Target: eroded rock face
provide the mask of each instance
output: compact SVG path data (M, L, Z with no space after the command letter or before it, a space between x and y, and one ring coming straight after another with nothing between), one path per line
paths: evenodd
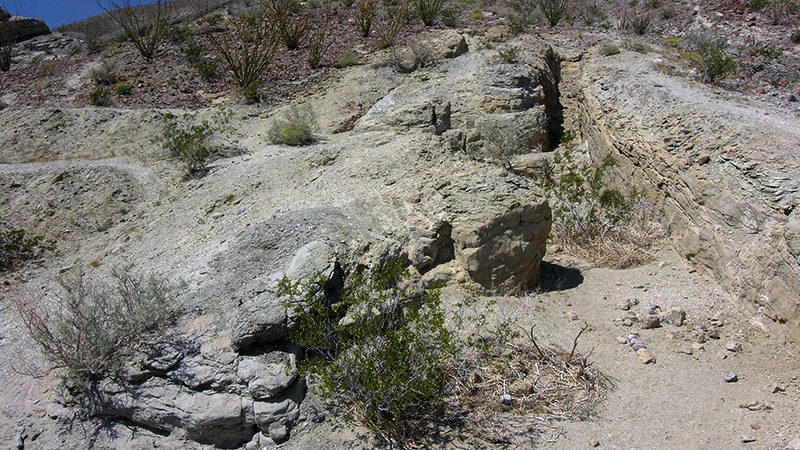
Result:
M659 73L648 59L638 56L636 61L620 58L590 61L582 68L580 109L582 132L589 138L592 155L600 160L609 152L620 163L615 169L618 182L628 187L632 180L648 191L664 214L663 220L675 248L696 265L716 277L725 287L785 329L789 342L800 343L800 249L796 208L800 201L800 162L797 151L800 134L795 118L773 110L767 115L754 105L744 106L718 96L703 86Z
M151 429L185 434L194 441L228 447L242 445L257 436L279 443L289 438L305 394L305 382L294 373L301 350L290 341L297 299L279 297L278 284L285 277L294 282L313 279L323 294L335 300L349 274L398 259L409 264L416 287L440 281L471 280L488 291L519 292L536 283L551 224L551 212L535 178L515 174L500 164L478 160L452 144L451 130L466 136L474 133L476 119L487 113L531 115L542 145L524 149L535 152L544 148L551 120L546 103L552 98L537 80L556 81L546 59L531 53L521 81L514 81L516 70L497 70L492 62L494 51L460 54L464 37L455 35L442 46L456 57L442 59L423 77L358 83L359 77L375 77L359 68L342 78L347 96L356 85L371 93L352 97L372 102L364 116L353 114L348 102L331 97L335 84L324 96L321 121L333 131L317 144L299 149L264 145L261 134L268 119L234 117L241 142L251 153L218 161L202 180L171 181L162 174L174 170L174 161L151 162L159 170L148 176L141 167L132 168L114 158L114 168L136 175L138 194L133 212L104 230L113 242L111 250L102 248L109 268L117 261L144 261L147 270L165 274L181 286L178 301L183 313L178 324L160 334L158 343L146 345L124 370L120 381L103 386L99 413L128 420ZM23 120L36 122L44 169L61 163L52 161L77 150L52 146L52 133L85 133L80 152L96 148L102 156L115 156L123 131L135 123L139 130L160 124L156 111L85 112L78 110L38 110ZM129 142L139 155L164 158L158 143ZM94 171L70 169L58 183L81 189L78 175ZM0 133L0 149L22 146L16 132ZM383 83L393 83L387 95L375 100L373 89L383 89ZM0 158L17 162L21 157L8 149ZM340 117L349 117L354 130L343 131ZM486 78L496 85L517 86L487 89ZM112 164L87 161L85 167ZM515 105L509 112L496 104ZM436 73L454 77L452 84ZM23 176L10 173L9 183ZM65 120L82 126L64 127Z

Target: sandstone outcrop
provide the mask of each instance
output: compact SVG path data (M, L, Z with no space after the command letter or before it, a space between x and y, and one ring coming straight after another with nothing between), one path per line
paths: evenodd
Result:
M800 200L800 161L796 150L800 137L797 119L775 110L765 114L761 109L744 105L732 94L725 94L699 84L666 75L655 69L653 58L632 54L628 57L589 60L581 69L579 103L580 125L589 142L589 150L598 161L610 152L620 164L616 167L617 182L626 187L633 180L647 190L664 214L663 221L677 250L696 265L716 277L727 288L784 329L790 342L800 343L800 250L797 239L798 221L797 207Z
M0 10L0 26L5 34L13 41L18 43L40 36L51 33L49 27L42 21L38 19L24 17L12 16L6 11Z

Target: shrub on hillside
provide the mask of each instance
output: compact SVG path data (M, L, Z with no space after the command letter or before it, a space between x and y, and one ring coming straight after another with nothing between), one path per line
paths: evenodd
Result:
M314 133L318 127L315 114L309 105L303 105L301 106L292 106L278 118L274 119L268 133L270 141L274 144L280 144L294 146L308 145L315 141Z
M598 51L603 56L609 56L619 54L620 50L618 46L612 43L606 43L601 45Z
M553 210L554 238L569 250L609 266L620 268L631 266L653 258L651 250L655 245L660 234L660 229L656 221L656 210L645 201L643 193L634 188L625 193L607 185L605 179L607 171L617 163L609 154L599 165L580 164L575 160L571 150L555 152L549 176L543 185L550 196Z
M15 45L14 38L7 23L0 21L0 72L6 72L10 70L13 55L14 43Z
M551 27L555 27L568 13L571 5L571 0L537 0L540 9Z
M262 12L254 16L247 18L235 18L230 21L230 29L219 33L208 33L208 38L219 59L223 61L242 92L249 90L257 90L260 81L271 65L280 35L267 14Z
M279 285L278 294L296 318L290 340L304 348L306 356L300 366L303 372L318 379L325 394L348 409L349 417L359 420L376 432L394 441L403 441L413 432L414 424L427 418L440 407L444 399L447 376L444 364L458 353L456 338L445 325L445 318L438 289L416 292L409 287L407 273L398 262L391 262L370 273L357 273L350 276L342 293L335 303L331 303L330 295L318 279L295 284L284 278Z
M377 0L360 0L356 7L356 22L363 37L369 37L373 30L373 26L376 20L377 14Z
M394 45L400 32L407 22L409 11L406 3L402 2L395 4L390 4L386 3L376 15L377 21L377 27L374 29L378 36L378 46L381 48L387 48Z
M196 121L196 115L187 113L181 116L166 114L162 137L162 147L175 157L182 161L186 167L187 175L193 176L202 175L207 169L207 164L211 154L209 140L217 133L226 127L231 114L230 110L219 111L208 121Z
M89 97L89 103L94 106L100 106L102 107L111 105L111 93L107 88L98 87L90 92Z
M26 262L40 257L48 251L52 251L55 247L54 243L46 240L39 236L31 234L23 229L13 227L4 222L0 222L0 273L9 271L19 267Z
M735 73L737 67L734 61L725 51L725 40L707 35L696 35L691 37L690 44L696 51L696 57L693 61L702 74L704 82L713 83L730 74Z
M94 83L100 86L110 86L116 83L118 79L114 65L106 61L101 61L98 65L90 70L90 77Z
M129 351L139 344L148 333L154 331L168 320L172 310L170 289L165 283L154 276L144 276L133 273L130 267L113 270L110 282L89 279L81 275L59 279L60 289L49 298L27 298L13 297L13 302L31 336L40 346L54 368L64 369L63 375L68 386L81 389L89 387L92 383L113 375L125 364Z
M314 69L319 67L325 54L333 43L330 38L331 28L331 21L333 12L329 1L327 1L321 6L322 12L322 16L317 22L315 26L311 28L309 39L307 62L310 68Z
M154 56L164 38L168 35L172 21L175 17L171 2L164 0L158 0L149 8L140 8L132 4L131 0L98 0L98 4L124 32L126 36L134 45L143 57L150 59Z
M416 12L426 26L432 26L436 22L440 15L444 6L445 2L444 0L416 0Z

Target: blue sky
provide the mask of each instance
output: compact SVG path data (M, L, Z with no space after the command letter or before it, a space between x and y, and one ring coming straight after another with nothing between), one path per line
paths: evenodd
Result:
M95 0L0 0L0 4L5 4L12 13L16 13L22 16L32 17L42 19L52 28L62 25L78 21L98 14L102 12ZM154 0L132 0L131 4L152 3Z

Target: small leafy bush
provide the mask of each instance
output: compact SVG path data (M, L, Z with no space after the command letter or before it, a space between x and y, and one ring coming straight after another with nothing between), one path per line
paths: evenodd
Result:
M290 340L306 349L306 357L300 365L301 371L318 379L325 395L347 408L349 418L361 421L374 431L395 441L403 441L414 431L414 425L427 418L440 407L445 397L445 389L448 378L444 364L458 353L456 338L445 325L445 317L438 289L416 292L408 286L408 274L398 262L390 262L371 273L357 273L350 276L340 297L334 304L319 279L295 283L283 278L278 289L278 297L283 299L296 318Z
M211 120L196 122L194 114L187 113L181 116L170 114L165 115L165 123L162 135L162 147L174 157L179 159L184 163L188 175L195 176L205 173L211 153L209 139L227 126L231 113L230 111L225 110L216 112Z
M713 83L728 75L736 72L737 67L734 61L725 51L725 43L723 39L705 35L695 35L691 40L697 56L695 64L702 73L704 82Z
M33 260L39 258L47 252L54 250L55 246L54 242L46 240L39 236L30 234L23 229L13 227L4 222L0 222L0 273L6 272L17 268L27 261Z
M51 298L41 299L13 298L15 306L32 337L40 346L54 368L64 369L63 375L68 386L80 389L86 389L99 380L114 375L124 365L131 350L137 346L148 333L156 330L170 318L172 307L172 296L170 288L155 276L144 276L133 273L129 267L114 270L111 275L111 282L100 282L81 275L59 279L60 290Z
M795 28L791 33L790 38L791 42L796 43L794 44L800 43L800 28Z
M615 55L620 53L620 50L618 46L612 43L604 43L599 49L599 53L603 56L608 56Z
M511 46L503 49L498 50L498 55L501 61L505 63L514 63L518 62L519 47L515 46Z
M123 95L130 95L132 88L130 84L126 81L120 81L115 83L113 87L114 92L118 95L122 96Z
M110 86L114 84L118 81L114 65L106 61L102 61L99 65L90 70L90 77L94 82L96 84L100 86Z
M609 155L598 165L576 163L572 151L555 151L550 174L543 186L552 199L554 235L556 240L569 249L584 256L610 266L620 268L628 267L649 260L652 256L651 250L660 234L660 229L657 224L654 208L645 201L643 193L633 187L628 194L606 185L605 178L608 169L616 165L616 161Z
M629 19L629 25L631 30L637 35L646 35L651 28L653 19L651 15L647 13L640 13Z
M800 12L800 3L796 0L771 0L766 7L765 12L772 25L779 25L792 23L792 17Z
M94 106L109 106L111 103L111 93L108 89L99 87L90 92L89 97L89 103Z
M316 119L316 116L310 106L306 105L300 106L292 106L280 117L273 120L271 127L268 133L268 137L273 144L280 144L294 146L308 145L315 141L314 133L318 127Z
M502 122L490 120L483 123L478 126L477 131L483 142L483 147L467 151L473 158L493 160L502 164L508 164L513 156L529 152L531 147L530 140L530 132L518 117L506 122Z

